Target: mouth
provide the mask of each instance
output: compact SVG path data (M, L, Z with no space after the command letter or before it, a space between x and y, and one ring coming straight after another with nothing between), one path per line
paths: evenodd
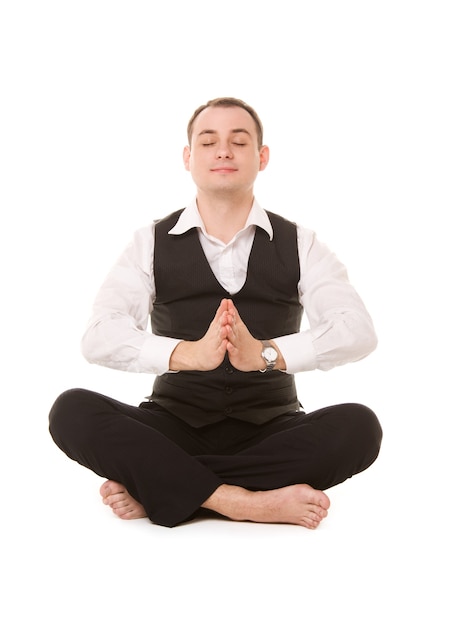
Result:
M209 171L216 173L224 173L222 174L228 173L232 173L238 171L236 170L238 169L225 166L226 167L219 167L211 168L211 170Z

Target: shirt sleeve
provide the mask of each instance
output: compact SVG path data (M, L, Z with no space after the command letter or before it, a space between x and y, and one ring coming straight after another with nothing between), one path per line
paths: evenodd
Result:
M361 299L349 281L346 268L328 248L316 238L314 232L298 226L298 243L300 267L300 280L298 286L299 297L310 327L297 334L274 338L287 364L286 372L291 374L315 369L328 370L334 367L362 359L374 350L377 344L377 339L372 320Z
M153 273L154 225L139 230L135 233L133 239L116 262L103 283L95 299L92 314L82 340L81 348L84 356L91 363L125 371L160 375L168 370L170 355L180 340L155 335L147 328L155 297L155 289Z

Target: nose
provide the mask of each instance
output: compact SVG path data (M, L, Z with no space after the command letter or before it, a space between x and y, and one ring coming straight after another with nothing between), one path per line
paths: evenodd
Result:
M227 143L221 143L218 145L217 154L217 158L222 159L228 158L226 159L232 158L233 155L229 144Z

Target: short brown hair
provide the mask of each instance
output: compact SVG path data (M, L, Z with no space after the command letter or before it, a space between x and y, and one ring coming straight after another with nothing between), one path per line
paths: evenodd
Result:
M258 144L259 149L263 144L263 127L259 116L253 108L242 100L231 97L220 97L208 101L207 103L200 106L195 110L188 123L187 129L187 133L189 145L191 145L191 139L195 120L202 111L210 107L223 107L227 108L234 107L238 107L242 108L248 112L254 121L256 129Z

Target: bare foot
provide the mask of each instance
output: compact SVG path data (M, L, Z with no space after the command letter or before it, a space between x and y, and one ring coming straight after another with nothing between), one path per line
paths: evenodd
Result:
M327 515L330 504L329 499L325 493L305 484L299 484L269 491L252 492L240 487L228 485L221 485L201 507L213 510L233 520L242 521L250 521L266 523L285 523L303 526L314 530Z
M110 506L115 514L120 518L126 520L137 519L147 517L145 510L142 505L131 496L122 484L108 479L100 488L100 493L103 499L103 503Z

